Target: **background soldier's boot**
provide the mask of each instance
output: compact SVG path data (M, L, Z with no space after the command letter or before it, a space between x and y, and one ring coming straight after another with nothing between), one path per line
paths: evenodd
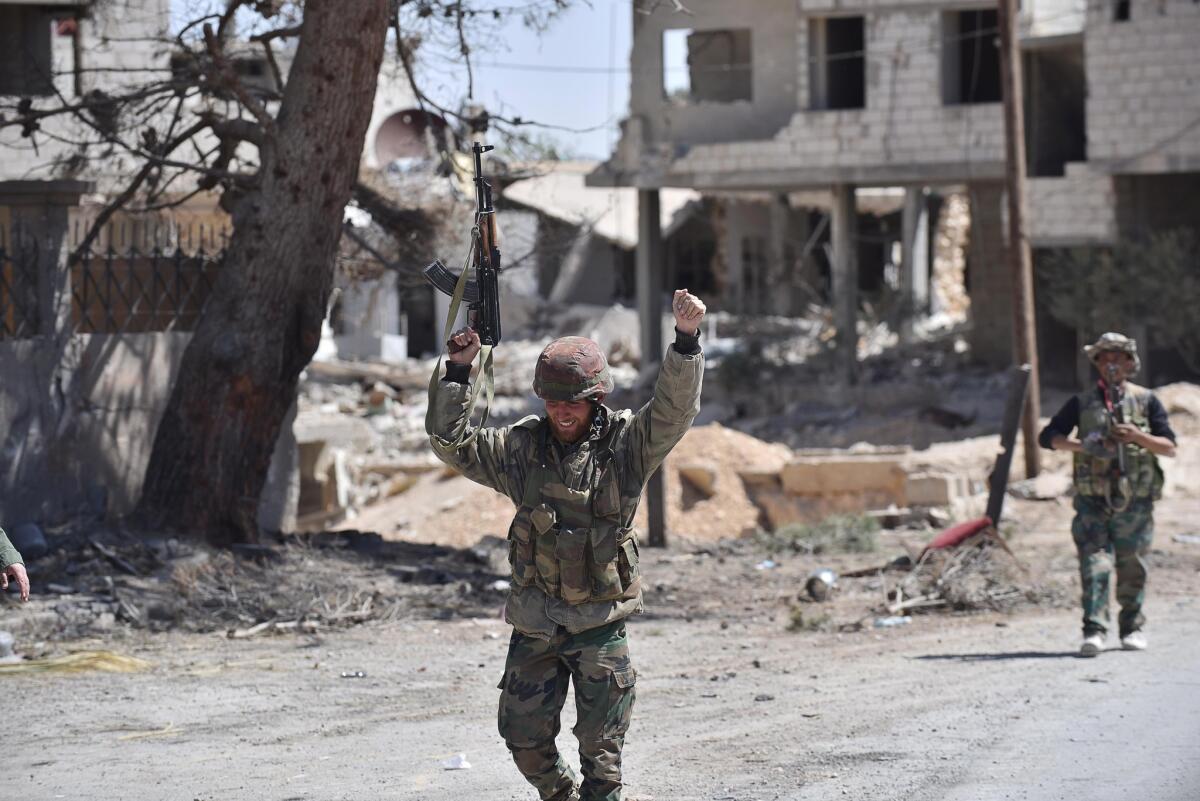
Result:
M1084 657L1096 657L1104 648L1104 635L1096 632L1085 636L1079 652L1079 656Z
M527 748L509 747L515 763L522 774L537 790L542 801L569 801L578 797L575 794L576 786L574 774L559 754L553 742L543 747Z

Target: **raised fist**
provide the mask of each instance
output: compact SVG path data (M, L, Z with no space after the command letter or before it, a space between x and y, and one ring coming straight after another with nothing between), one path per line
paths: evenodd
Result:
M699 331L700 325L706 311L706 305L697 297L684 288L675 291L672 306L675 322L675 327L681 332L693 336Z
M471 327L465 327L454 332L447 342L448 360L453 363L471 365L481 349L481 341L479 335Z

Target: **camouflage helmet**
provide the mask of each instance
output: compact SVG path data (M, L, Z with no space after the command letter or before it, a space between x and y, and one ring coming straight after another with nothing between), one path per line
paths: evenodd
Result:
M614 384L605 355L597 343L584 337L564 337L552 341L538 357L533 385L534 393L543 400L560 401L573 401L596 398L613 392Z
M1141 366L1138 354L1136 341L1122 334L1113 332L1108 332L1101 335L1095 343L1085 346L1083 351L1094 365L1102 353L1109 352L1122 352L1128 354L1134 362L1133 373L1139 372Z

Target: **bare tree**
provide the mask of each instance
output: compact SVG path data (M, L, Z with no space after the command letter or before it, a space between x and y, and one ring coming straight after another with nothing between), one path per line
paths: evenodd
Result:
M168 407L159 425L138 510L146 524L204 531L217 543L256 540L258 503L280 426L294 398L299 375L317 348L330 294L343 212L355 185L388 26L388 0L308 0L300 23L286 34L298 37L294 61L275 116L245 91L239 99L253 114L253 122L240 119L238 137L258 145L260 167L253 176L231 183L241 191L230 205L234 229L217 283L185 353ZM217 74L228 72L215 32L205 34Z
M192 0L196 14L160 45L170 62L124 67L91 67L76 57L73 94L50 74L43 77L53 96L0 101L0 133L9 147L14 133L36 153L54 151L58 176L102 178L110 197L77 247L76 255L90 247L117 212L163 211L209 191L217 194L233 225L221 270L187 349L166 410L158 428L136 517L144 526L204 534L218 544L257 540L257 506L281 422L295 397L299 375L315 351L330 295L346 203L352 198L397 242L392 254L419 251L423 212L402 207L358 181L361 153L390 26L396 54L420 103L478 133L497 123L515 131L528 121L491 115L479 105L441 106L421 89L421 57L467 70L467 101L474 92L471 54L491 42L506 17L516 14L530 27L543 28L569 5L567 0L449 2L440 0ZM266 74L246 74L248 60L261 54ZM398 269L402 260L368 249L387 268ZM150 17L163 4L147 2L142 11ZM105 75L88 89L88 71Z

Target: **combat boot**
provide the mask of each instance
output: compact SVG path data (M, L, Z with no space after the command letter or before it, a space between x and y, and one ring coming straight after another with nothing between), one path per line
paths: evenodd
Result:
M1079 657L1096 657L1104 648L1104 638L1102 634L1094 633L1084 637L1079 653Z
M1139 629L1126 635L1121 638L1121 642L1123 650L1140 651L1148 649L1148 643L1144 634Z

